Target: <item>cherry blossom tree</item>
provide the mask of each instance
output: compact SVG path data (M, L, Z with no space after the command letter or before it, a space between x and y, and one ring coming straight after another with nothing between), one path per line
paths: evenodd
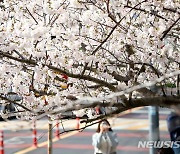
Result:
M180 77L180 63L179 59L180 55L179 25L180 17L180 5L179 0L35 0L4 0L0 5L0 92L1 104L6 104L12 102L17 106L17 113L21 119L25 118L42 117L47 114L53 117L61 116L69 111L73 111L75 115L80 116L87 114L91 121L122 112L135 107L152 105L156 105L166 107L178 106L180 103L180 91L179 87ZM108 114L93 118L93 108L98 106L103 107L114 107ZM9 99L9 94L13 94L23 97L18 101L13 101Z

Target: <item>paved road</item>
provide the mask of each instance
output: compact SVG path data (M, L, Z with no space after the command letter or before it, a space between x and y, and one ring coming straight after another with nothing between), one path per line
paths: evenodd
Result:
M138 141L148 140L148 131L147 108L142 109L133 111L133 112L128 114L122 115L118 118L110 120L113 126L114 131L117 133L120 142L118 146L118 154L131 154L133 151L133 154L144 154L148 153L148 149L137 149ZM43 154L47 153L47 142L46 144L47 138L47 121L43 121L40 126L38 130L38 137L42 137L38 141L40 147L36 149L37 148L28 148L32 146L32 131L27 129L26 127L21 127L26 129L16 132L8 130L8 126L4 132L5 140L4 145L5 143L5 153L10 154L16 153L16 152L20 154L24 153L33 154ZM75 132L68 134L62 135L60 140L55 141L53 144L53 154L93 154L93 146L91 145L92 141L92 136L95 131L96 126L92 127L81 132ZM169 135L167 131L166 121L165 120L169 112L167 109L161 109L160 119L160 127L161 131L160 134L161 140L169 140ZM72 122L68 122L69 126L75 125L75 122L71 121ZM60 131L62 131L62 127L60 127ZM65 128L69 129L70 127ZM2 124L1 122L0 128Z

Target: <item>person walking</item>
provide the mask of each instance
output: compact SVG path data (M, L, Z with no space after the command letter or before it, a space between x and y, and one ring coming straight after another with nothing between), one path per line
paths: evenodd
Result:
M116 149L119 142L118 141L116 133L114 132L113 131L110 124L107 120L103 120L99 122L98 127L95 134L92 137L92 144L94 147L94 154L116 154Z
M175 142L174 143L172 149L173 147L174 154L180 154L180 115L176 114L178 113L172 112L167 118L167 122L168 130L170 134L171 141Z

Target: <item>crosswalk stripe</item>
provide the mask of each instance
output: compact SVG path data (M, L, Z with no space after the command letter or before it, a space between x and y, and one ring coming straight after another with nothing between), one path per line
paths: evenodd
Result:
M26 153L34 150L37 149L36 147L31 147L27 148L18 152L14 153L17 154L25 154ZM76 131L73 131L75 132L70 132L66 134L62 135L61 134L61 139L63 139L69 137L78 133L80 132ZM44 146L48 144L48 141L44 141L46 142L43 142L39 144L38 143L38 148L43 147ZM53 138L52 142L55 142L59 140L58 138Z
M118 129L137 130L142 130L140 129L147 130L148 128L149 120L147 119L136 119L120 118L116 118L118 119L113 120L115 119L109 119L110 122L113 128ZM160 120L160 123L159 127L160 125L160 130L167 131L167 127L166 120ZM66 124L64 124L66 130L67 129L74 128L76 124L75 121L72 121ZM37 128L37 129L42 130L46 129L48 128L48 124L43 122L44 123L39 123L42 125L38 127ZM95 129L97 128L97 124L92 126L91 126L86 129ZM4 130L8 130L11 128L7 126L6 125L6 129L5 127ZM29 125L24 128L25 129L30 129ZM60 128L61 129L62 129L61 125ZM147 129L145 127L146 125ZM81 126L83 126L82 124Z
M148 110L136 110L134 111L133 112L133 113L137 113L146 114L148 113ZM166 114L168 115L172 112L170 111L159 111L159 114Z
M136 126L125 128L128 130L139 130L145 128L143 127L147 128L148 127L148 123L143 123L145 124L134 125Z

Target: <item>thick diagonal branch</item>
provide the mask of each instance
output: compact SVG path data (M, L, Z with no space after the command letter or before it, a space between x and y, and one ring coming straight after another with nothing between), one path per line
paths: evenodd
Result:
M112 84L100 79L87 75L75 74L71 73L67 70L56 67L51 65L43 64L43 66L47 66L50 69L57 72L65 74L70 77L78 79L81 79L97 83L97 84L104 85L104 86L109 88L111 91L115 91L116 89ZM33 66L37 65L37 62L34 60L23 59L15 57L12 56L12 55L5 53L1 51L0 52L1 56L4 57L17 61L23 63L30 65L35 65Z

